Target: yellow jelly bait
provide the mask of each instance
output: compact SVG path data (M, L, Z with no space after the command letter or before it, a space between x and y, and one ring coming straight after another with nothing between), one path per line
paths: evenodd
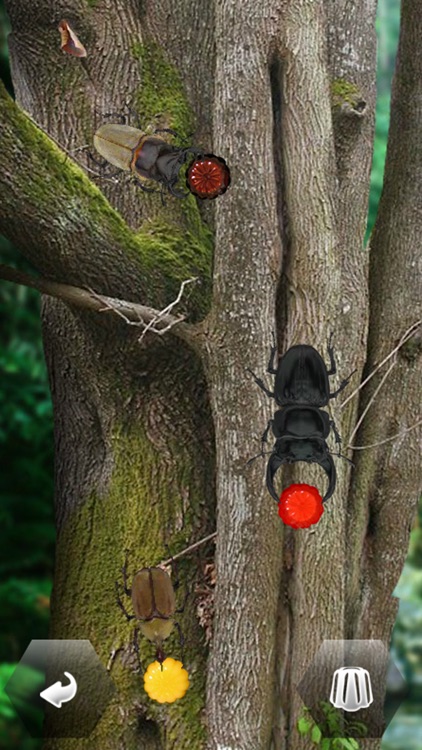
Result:
M189 677L181 662L167 656L162 665L157 661L150 663L144 675L144 688L150 698L160 703L171 703L183 697L189 688Z

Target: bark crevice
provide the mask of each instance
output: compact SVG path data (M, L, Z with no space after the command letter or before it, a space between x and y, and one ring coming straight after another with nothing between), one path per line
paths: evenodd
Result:
M284 67L285 62L277 53L271 60L269 69L273 118L273 152L278 224L282 256L279 281L276 296L277 341L280 341L280 352L282 340L277 333L284 330L287 324L288 308L289 274L291 247L289 232L289 217L285 189L285 168L283 158L283 137L282 120Z

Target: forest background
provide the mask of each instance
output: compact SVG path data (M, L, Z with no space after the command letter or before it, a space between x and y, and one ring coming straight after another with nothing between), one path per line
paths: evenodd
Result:
M42 346L39 310L40 300L37 291L3 282L0 286L0 467L0 612L1 622L0 645L0 750L39 750L41 742L28 737L2 689L31 639L48 638L49 602L54 561L53 482L53 415ZM410 686L410 693L383 737L382 750L422 750L422 501L412 532L408 557L395 594L402 600L391 644L391 654ZM379 0L377 24L378 54L376 130L368 218L367 238L374 223L381 190L389 120L390 91L399 31L400 0ZM0 0L0 76L13 96L8 61L8 21ZM10 243L0 235L0 262L28 271L33 270ZM393 692L396 686L391 683L388 688Z

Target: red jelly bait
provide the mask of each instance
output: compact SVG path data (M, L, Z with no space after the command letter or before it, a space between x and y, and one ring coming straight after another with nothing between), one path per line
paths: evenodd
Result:
M192 193L198 197L204 199L212 199L224 193L227 189L230 183L230 170L224 159L211 154L207 154L201 159L196 159L187 170L186 179L187 186Z
M324 510L322 498L318 491L315 487L305 484L292 484L283 491L280 497L279 504L279 516L285 524L295 528L307 528L318 522Z

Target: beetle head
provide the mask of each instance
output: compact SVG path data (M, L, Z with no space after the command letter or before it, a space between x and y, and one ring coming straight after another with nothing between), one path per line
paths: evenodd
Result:
M319 463L327 453L327 447L325 441L321 438L317 437L313 438L300 438L289 436L281 438L277 441L277 454L287 463L293 463L297 461L303 461L311 463L315 462Z
M179 197L187 197L191 191L185 193L179 190L175 191L174 187L178 181L179 177L179 172L181 168L191 156L199 157L203 156L203 152L199 149L192 147L177 147L166 143L162 148L156 162L157 172L162 176L157 180L165 185L174 196Z
M180 169L187 159L188 153L188 149L184 149L173 146L166 145L166 147L163 147L160 154L157 159L156 164L158 172L163 177L163 181L166 185L170 184L172 185L177 181Z

